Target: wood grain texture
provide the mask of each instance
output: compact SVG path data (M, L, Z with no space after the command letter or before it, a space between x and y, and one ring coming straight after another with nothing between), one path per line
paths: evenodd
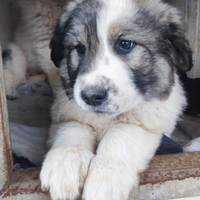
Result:
M10 182L12 174L13 168L12 149L11 144L11 140L10 136L8 119L7 104L6 96L5 91L4 80L3 65L1 57L1 46L0 48L0 195L2 194L3 190L7 188Z
M13 39L15 26L17 22L18 18L18 11L16 3L16 0L0 0L0 37L1 47L3 51L7 46L9 42Z
M178 8L181 12L182 14L183 20L186 36L189 41L191 47L193 51L193 59L194 65L193 69L189 72L188 71L188 76L192 78L200 78L200 0L166 0L166 2L173 5Z

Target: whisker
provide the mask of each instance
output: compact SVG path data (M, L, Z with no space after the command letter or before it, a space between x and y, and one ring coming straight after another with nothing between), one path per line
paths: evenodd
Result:
M52 110L53 109L59 104L63 101L64 103L65 101L65 99L61 98L63 99L61 99L52 106Z

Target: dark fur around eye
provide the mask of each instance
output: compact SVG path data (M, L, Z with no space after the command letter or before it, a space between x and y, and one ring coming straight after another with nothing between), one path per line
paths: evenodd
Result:
M84 55L86 51L86 49L84 45L80 44L79 43L76 47L77 53L80 55Z
M126 40L118 40L115 45L115 51L116 49L117 53L122 54L127 54L131 52L136 45L136 43L132 41Z

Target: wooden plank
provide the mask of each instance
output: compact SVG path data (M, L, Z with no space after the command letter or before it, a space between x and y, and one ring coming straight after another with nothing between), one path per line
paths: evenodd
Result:
M189 77L194 78L200 77L200 0L166 0L166 2L173 5L178 8L181 12L182 14L183 20L186 36L189 41L191 47L193 51L193 58L194 64L193 68L188 74Z
M197 16L196 19L197 28L196 29L196 46L195 53L196 53L195 57L195 61L196 73L197 77L200 77L200 0L198 0L197 10L198 10Z
M198 1L200 0L192 0L188 1L187 12L187 23L185 27L186 27L186 34L189 41L191 47L193 51L193 55L194 65L192 70L188 73L189 77L194 78L200 76L200 74L197 74L197 66L196 62L197 50L196 46L197 44L197 18L199 11L197 10L198 8Z
M8 118L7 105L5 91L4 83L4 79L3 66L1 56L1 48L0 50L0 196L2 192L2 191L6 189L8 186L10 182L12 174L13 168L12 150L11 145L11 140L9 132L9 127Z
M14 33L14 31L15 25L18 19L18 13L16 7L17 9L16 1L14 0L0 0L0 35L1 45L2 49L5 49L10 41L12 40Z
M130 196L129 200L157 199L158 200L167 199L171 199L191 197L195 197L200 196L200 152L194 152L188 153L175 154L160 156L155 156L150 163L149 168L144 172L140 176L140 184L138 188L134 188ZM11 183L2 195L2 199L9 200L16 199L22 200L27 198L27 200L32 199L41 199L50 200L47 193L43 193L40 186L40 182L39 178L40 168L31 168L26 170L21 169L14 172Z

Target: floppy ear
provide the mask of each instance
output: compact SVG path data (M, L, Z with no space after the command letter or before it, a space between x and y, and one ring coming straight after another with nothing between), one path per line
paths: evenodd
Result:
M183 31L181 23L180 23L173 21L174 22L170 22L169 25L168 40L169 40L173 48L174 53L174 57L177 69L185 72L191 70L192 66L193 66L192 57L192 51L186 38Z
M63 26L60 25L60 22L58 18L55 30L53 34L53 36L50 43L51 55L51 59L53 62L55 66L59 68L60 66L60 62L63 60L64 56L64 37L65 33L64 35L64 30Z
M63 59L65 54L64 37L65 39L66 30L65 30L68 24L68 21L73 11L79 3L80 3L84 0L76 0L72 1L68 1L64 9L65 11L60 17L57 21L55 31L54 31L52 39L50 43L51 55L51 59L56 67L60 68L60 63Z

